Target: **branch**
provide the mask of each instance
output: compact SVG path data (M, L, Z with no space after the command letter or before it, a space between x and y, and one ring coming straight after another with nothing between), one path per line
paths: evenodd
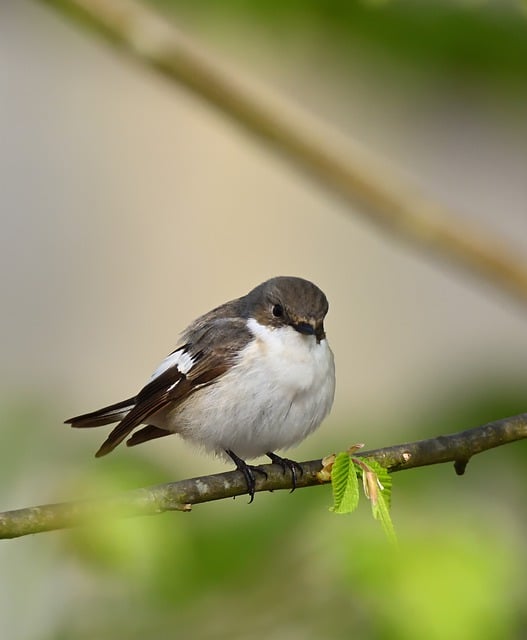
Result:
M43 505L0 513L0 538L5 539L87 524L103 517L126 517L157 514L169 511L190 511L193 505L247 494L245 480L238 470L128 491L110 498ZM461 475L471 457L486 450L527 438L527 413L525 413L454 434L363 452L354 456L374 458L391 472L454 461L457 474ZM267 479L256 476L256 492L292 489L291 476L276 465L269 464L261 467L268 475ZM322 460L314 460L301 463L303 472L297 479L297 488L315 486L329 482L329 478L320 473L323 467Z
M77 18L147 66L161 72L171 81L181 84L221 111L247 130L272 145L297 167L306 172L352 207L357 212L416 246L429 251L496 285L523 303L527 303L527 265L520 252L498 240L495 235L462 221L463 217L421 194L393 170L349 138L342 145L342 135L330 129L301 109L273 96L266 90L229 69L225 62L205 51L200 43L195 42L146 6L134 0L40 0Z

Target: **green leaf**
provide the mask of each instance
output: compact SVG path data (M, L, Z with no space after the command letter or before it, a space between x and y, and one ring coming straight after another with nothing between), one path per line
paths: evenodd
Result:
M367 458L363 460L377 476L378 480L382 486L381 492L388 509L391 507L392 483L392 477L388 470L380 465L374 458Z
M369 477L370 485L370 489L369 498L371 502L373 515L375 519L379 520L387 537L393 544L397 543L395 531L389 511L391 503L391 499L392 481L391 476L387 470L375 460L370 458L361 461L366 464L374 475Z
M356 469L348 453L342 452L337 455L334 462L331 475L331 479L333 491L334 504L331 510L336 513L341 514L350 513L357 508L359 497L359 487Z
M380 521L386 535L390 542L395 545L397 544L397 539L392 521L389 512L389 508L382 491L380 491L375 502L372 499L372 510L374 518Z

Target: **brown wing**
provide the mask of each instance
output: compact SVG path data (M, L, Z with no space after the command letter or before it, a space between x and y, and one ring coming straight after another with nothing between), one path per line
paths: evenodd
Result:
M213 383L230 368L240 350L247 344L251 337L244 319L228 317L214 318L205 316L206 320L200 322L194 331L185 332L186 344L180 348L188 353L193 361L192 367L186 375L180 372L175 364L158 375L141 390L135 399L135 403L128 413L116 426L96 453L97 458L109 453L119 444L139 425L147 422L148 418L170 404L172 408L183 402L194 392ZM129 438L129 447L152 439L162 437L171 433L152 425L148 425Z
M168 369L145 386L136 397L136 403L130 411L117 425L112 431L96 453L95 457L101 457L109 453L128 436L131 431L146 420L150 416L160 410L169 403L182 401L192 390L194 386L175 366Z

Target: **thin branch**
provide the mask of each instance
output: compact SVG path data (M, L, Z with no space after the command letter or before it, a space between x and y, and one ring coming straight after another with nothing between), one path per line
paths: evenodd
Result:
M238 470L127 491L110 498L43 505L0 513L0 538L5 539L92 523L101 518L111 518L158 514L168 511L190 511L192 505L243 495L247 493L244 477ZM522 439L527 438L527 413L519 415L450 435L387 447L358 454L354 452L354 456L374 458L391 472L454 461L457 474L463 473L470 458L481 452ZM256 492L291 489L291 476L276 465L266 465L261 467L268 475L267 480L259 474L256 480ZM297 488L315 486L329 482L329 477L320 473L323 468L323 460L314 460L301 463L303 472L297 479Z
M499 241L494 233L486 232L462 220L462 216L433 201L405 183L403 178L355 142L346 139L300 109L273 95L266 89L232 71L217 55L211 56L201 45L183 34L173 25L147 7L134 0L40 0L81 20L148 66L161 72L169 79L185 86L249 131L272 145L297 167L302 169L352 206L362 205L358 212L416 246L430 251L493 283L523 303L527 303L527 265L520 252Z

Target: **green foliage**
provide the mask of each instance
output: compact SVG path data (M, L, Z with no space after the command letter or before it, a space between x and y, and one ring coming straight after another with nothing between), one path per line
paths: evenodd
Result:
M392 483L390 474L374 459L367 459L355 458L348 452L342 452L336 455L331 472L331 479L334 503L330 510L338 514L347 514L352 512L357 508L359 500L359 488L358 477L362 477L365 495L370 501L374 518L379 520L386 535L392 543L396 542L395 532L389 512L391 501L391 495Z
M334 504L330 509L338 514L344 514L353 512L357 507L359 499L359 489L356 468L351 458L347 452L342 452L337 455L333 466L331 476Z
M381 493L384 501L389 510L391 506L392 484L392 475L388 472L389 471L372 458L367 458L363 460L372 470L376 475L379 482L382 487Z
M394 544L397 542L395 531L389 512L391 501L391 490L392 486L391 477L387 470L380 465L376 460L371 459L367 459L363 462L372 470L367 472L363 470L363 478L368 474L373 474L373 478L371 478L372 489L369 490L369 497L371 502L372 512L375 519L379 520L388 539Z

